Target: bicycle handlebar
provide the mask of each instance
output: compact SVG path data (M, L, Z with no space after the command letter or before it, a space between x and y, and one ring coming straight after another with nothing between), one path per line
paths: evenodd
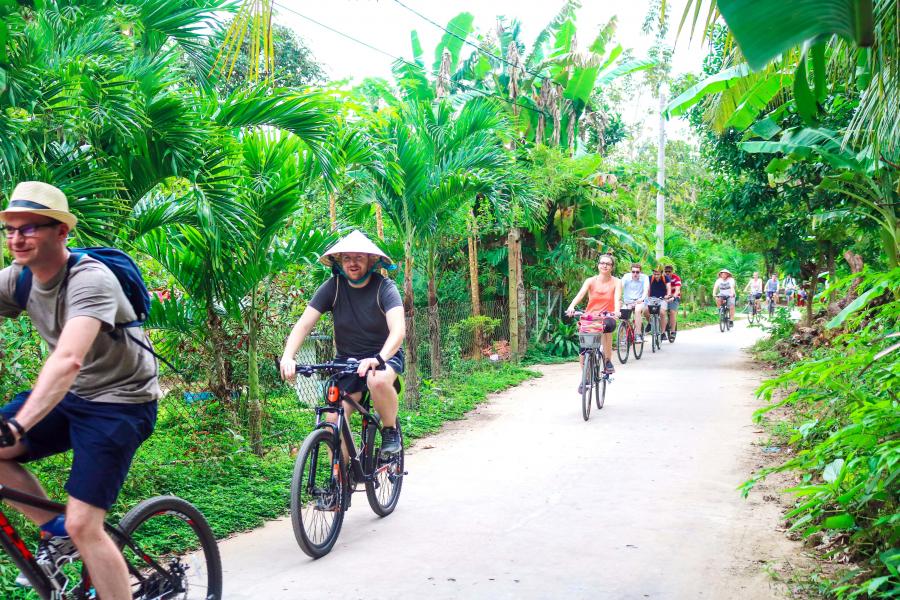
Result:
M326 372L330 374L347 374L356 373L358 369L360 360L353 358L349 358L343 361L336 361L334 360L319 364L296 364L296 374L310 377L317 372ZM386 366L378 365L374 370L384 370ZM280 370L280 362L276 358L276 363Z
M10 447L16 444L17 441L11 426L7 422L6 418L0 417L0 447Z

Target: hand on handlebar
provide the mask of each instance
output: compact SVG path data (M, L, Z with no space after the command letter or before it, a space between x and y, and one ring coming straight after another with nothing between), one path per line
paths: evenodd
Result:
M287 381L293 380L296 376L296 362L293 358L287 357L281 357L279 364L279 369L282 380Z
M380 366L379 361L375 357L371 358L364 358L359 361L359 365L357 371L359 377L363 377L367 376L368 372L378 370Z
M6 419L0 416L0 447L10 447L16 445L20 438L17 431L12 426L8 424Z

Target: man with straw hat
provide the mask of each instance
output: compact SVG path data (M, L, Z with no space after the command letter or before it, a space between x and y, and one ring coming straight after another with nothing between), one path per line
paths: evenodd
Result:
M280 361L282 378L293 379L296 374L295 355L323 313L329 311L333 313L335 343L339 360L354 358L360 361L357 373L338 383L357 402L367 387L375 407L383 422L381 453L386 456L399 452L402 443L396 425L398 411L397 378L404 370L404 356L402 345L406 331L402 299L395 283L376 272L379 267L395 268L390 258L360 231L354 230L336 243L323 254L319 261L331 268L334 276L318 288L288 338ZM350 404L344 403L348 418L353 409Z
M25 312L51 351L31 391L20 393L0 411L0 483L39 496L46 496L38 481L20 464L74 449L72 467L65 487L69 495L65 517L33 508L20 508L24 514L41 527L41 540L35 557L40 564L51 570L79 552L100 598L107 600L131 599L127 568L116 545L105 532L102 524L126 477L135 451L154 429L159 391L156 361L136 343L100 333L114 331L116 324L136 320L136 315L115 275L101 262L83 254L71 261L66 239L77 223L63 192L44 182L24 182L16 186L6 209L0 215L14 264L0 271L0 317L13 318ZM15 291L24 268L30 269L32 286L21 307Z
M735 280L729 270L722 268L718 274L713 290L713 294L716 299L717 307L721 307L723 302L727 302L730 310L730 320L733 324L735 313L736 289L737 288Z

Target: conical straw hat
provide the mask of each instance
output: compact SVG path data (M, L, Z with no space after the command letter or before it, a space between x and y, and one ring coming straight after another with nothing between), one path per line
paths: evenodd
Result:
M342 238L327 250L320 258L320 262L327 266L331 266L334 257L343 253L361 253L368 254L380 257L386 265L390 265L393 261L383 252L364 234L358 230L355 230Z
M0 220L4 219L9 215L15 213L30 213L48 216L68 225L70 229L74 229L77 222L77 217L69 212L68 204L65 194L57 188L49 184L35 181L20 182L15 188L6 210L0 212Z

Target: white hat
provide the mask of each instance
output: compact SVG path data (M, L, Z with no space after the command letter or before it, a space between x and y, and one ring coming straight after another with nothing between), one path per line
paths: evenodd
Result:
M70 212L65 194L57 188L49 184L36 181L21 182L15 187L6 210L0 212L0 219L4 219L9 215L15 213L33 213L50 217L68 225L70 229L74 229L78 218Z
M342 238L327 250L320 258L320 262L327 266L331 266L335 256L344 253L362 253L381 257L384 263L388 265L392 264L391 259L383 252L364 234L358 230L354 230Z
M732 274L728 269L724 268L723 268L717 273L720 274L723 272L727 273L728 275L732 275Z

